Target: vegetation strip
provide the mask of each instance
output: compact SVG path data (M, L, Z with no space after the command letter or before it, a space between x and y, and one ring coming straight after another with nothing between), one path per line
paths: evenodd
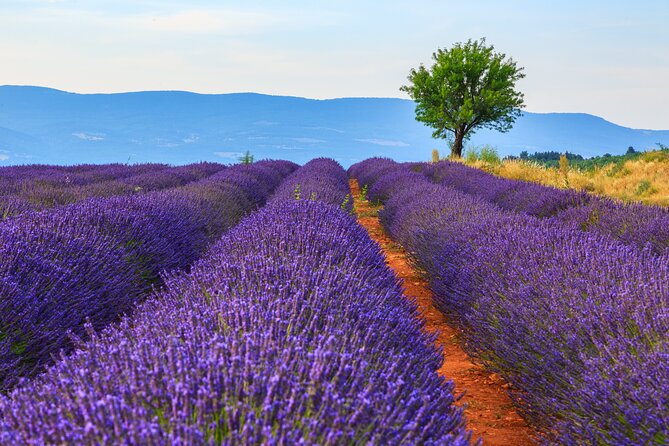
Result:
M482 168L504 178L528 181L560 188L573 188L619 199L627 202L640 201L644 203L665 206L669 205L669 151L669 147L658 142L659 150L639 152L630 147L625 155L607 155L586 159L570 153L547 152L526 156L522 152L520 157L506 157L501 161L498 156L486 160L468 156L465 162L471 166Z
M496 374L486 371L481 365L474 363L459 345L459 330L451 326L444 315L434 306L428 284L411 264L405 251L387 236L378 219L378 213L383 206L374 206L360 196L361 191L357 180L351 178L350 186L359 223L367 230L370 236L382 249L388 265L403 282L406 298L417 303L421 317L425 323L424 329L430 333L439 332L435 344L443 350L443 362L438 374L454 381L456 394L464 394L459 403L464 406L468 425L475 437L480 437L485 445L527 445L534 444L533 432L513 408L513 404L504 388L506 384Z

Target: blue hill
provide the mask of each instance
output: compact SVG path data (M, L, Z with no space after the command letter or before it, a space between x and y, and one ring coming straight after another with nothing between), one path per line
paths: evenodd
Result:
M379 98L350 98L322 100L245 93L213 95L174 91L162 91L112 94L76 94L39 87L1 86L0 91L0 165L30 163L51 163L55 164L156 161L180 164L203 160L233 162L240 153L250 150L257 158L280 158L303 162L318 156L331 156L346 165L371 156L387 156L402 160L428 160L432 147L446 152L444 142L432 140L430 130L414 120L414 105L410 100ZM517 154L521 151L566 150L588 156L624 153L629 145L639 149L652 148L656 142L669 142L669 131L640 130L625 128L588 114L546 114L524 113L511 132L504 134L481 129L472 139L472 145L492 144L503 154Z

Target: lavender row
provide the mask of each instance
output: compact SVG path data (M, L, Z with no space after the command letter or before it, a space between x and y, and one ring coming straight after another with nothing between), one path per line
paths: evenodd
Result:
M297 200L314 200L338 206L344 210L351 212L353 204L350 198L350 191L348 181L348 176L340 164L332 159L324 158L318 158L310 161L287 178L276 191L270 202L281 202Z
M145 164L128 166L117 164L104 165L53 166L45 165L32 165L0 167L0 193L2 214L12 215L12 211L21 205L26 210L36 210L56 204L64 204L76 201L77 196L94 196L94 191L116 190L120 193L130 193L135 191L132 185L120 181L133 177L141 178L170 170L169 166L161 164Z
M598 197L572 191L565 191L525 182L499 178L477 169L446 161L434 164L418 163L397 163L389 159L373 158L351 166L351 176L358 178L361 185L375 185L369 192L370 199L383 203L402 177L420 172L440 184L444 184L490 202L501 208L539 217L548 217L553 224L566 225L588 232L596 232L640 249L648 249L657 254L665 254L669 248L669 210L656 206L649 206L638 203L625 203L602 197ZM395 176L385 175L392 172ZM375 180L382 177L382 181Z
M51 185L55 187L74 185L82 185L104 181L124 178L167 169L169 165L148 163L131 165L117 164L105 164L99 165L87 164L68 166L40 165L35 164L14 166L0 167L0 192L5 193L17 192L25 183L38 182Z
M426 163L422 165L422 172L438 184L442 184L472 195L481 197L504 209L528 214L536 217L543 218L552 216L563 210L588 203L592 196L583 191L578 191L570 189L565 190L524 181L501 178L481 170L460 163L448 161L442 161L437 163Z
M593 231L613 237L624 243L636 246L642 249L647 248L657 253L664 253L669 247L669 209L657 206L649 206L638 203L626 203L604 197L600 197L572 190L563 190L528 182L497 177L484 171L449 161L444 161L434 164L421 164L421 171L436 182L485 199L504 209L520 212L539 217L552 217L555 223L572 225L585 231Z
M348 175L352 178L357 179L360 187L371 186L375 185L381 177L388 173L399 171L404 172L408 170L405 166L394 161L388 158L373 157L352 165L348 170ZM370 189L370 195L367 197L373 201L383 201L380 196L371 195L372 191Z
M442 358L418 322L415 305L408 302L375 244L353 218L332 205L311 200L279 200L248 217L227 234L188 273L169 277L166 288L139 308L134 317L95 335L75 354L59 362L45 374L0 400L0 443L69 444L469 444L461 410L453 406L452 385L436 374Z
M589 203L562 211L550 219L555 223L571 225L584 231L593 232L610 236L625 244L642 249L646 249L658 254L669 255L669 209L665 207L635 203L626 203L602 197L592 198Z
M279 161L227 168L199 182L171 190L140 195L95 199L42 212L28 212L5 222L0 228L0 389L6 390L17 384L18 378L31 376L39 372L60 349L72 350L71 336L85 336L84 324L88 318L95 329L104 327L132 309L160 280L160 273L165 270L185 268L197 259L209 244L248 213L264 203L273 190L296 166L291 163Z
M58 205L68 204L94 197L106 197L118 195L129 195L177 187L205 178L223 169L224 165L213 163L198 163L185 166L173 167L162 165L145 165L129 166L109 165L72 172L53 167L49 170L42 166L18 166L4 169L15 169L9 173L0 173L0 221L30 210L39 210ZM89 166L74 166L83 168Z
M572 225L556 225L548 219L538 219L526 214L505 211L484 199L433 183L418 175L410 175L393 169L378 177L370 192L388 176L395 176L397 183L391 188L379 187L377 192L391 195L379 217L389 234L407 248L428 279L438 308L463 326L464 345L468 352L505 377L512 384L513 396L525 416L542 431L549 442L565 444L664 444L669 438L669 400L669 258L623 244L596 232L584 232Z

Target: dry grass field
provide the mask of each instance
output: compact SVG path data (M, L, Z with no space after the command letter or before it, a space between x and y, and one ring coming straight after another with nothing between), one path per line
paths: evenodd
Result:
M483 169L500 176L508 178L529 181L561 188L583 189L596 194L609 196L626 201L640 201L646 204L669 206L669 151L659 150L644 153L635 159L609 164L589 170L581 169L564 163L558 168L546 167L532 161L518 160L507 160L496 162L468 159L463 158L463 163Z

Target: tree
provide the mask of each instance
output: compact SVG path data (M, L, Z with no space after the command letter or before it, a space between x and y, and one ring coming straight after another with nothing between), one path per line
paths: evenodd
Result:
M428 69L421 64L418 69L411 69L408 79L411 84L400 87L416 102L416 120L434 128L433 137L446 139L452 136L451 156L461 157L463 144L477 129L483 127L505 132L511 129L524 104L523 94L515 90L515 83L524 76L522 67L518 67L512 58L507 59L505 54L494 52L494 47L486 45L485 37L479 40L469 40L465 43L457 43L449 50L438 49L433 55L434 64Z
M239 157L238 160L243 164L252 164L254 161L254 156L247 150L245 154L244 155Z

